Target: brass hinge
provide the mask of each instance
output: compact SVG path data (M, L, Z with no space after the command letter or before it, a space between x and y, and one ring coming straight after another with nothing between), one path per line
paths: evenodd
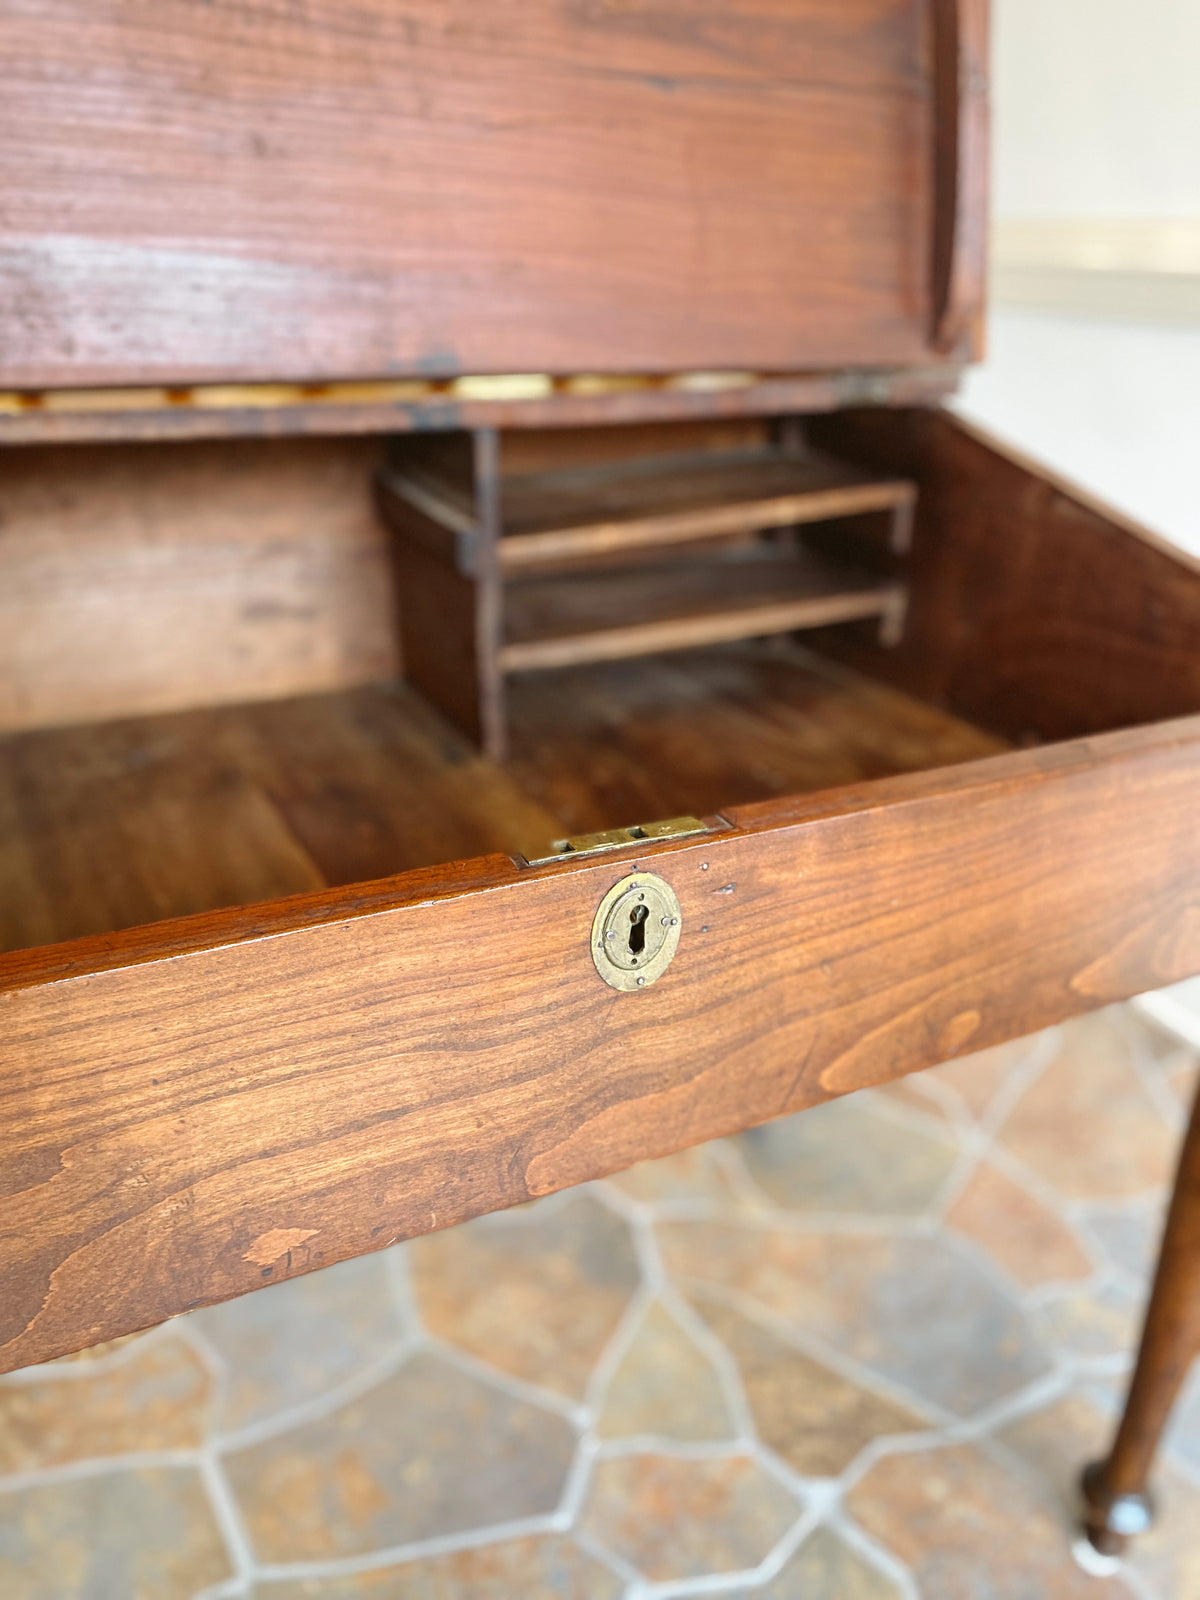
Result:
M663 821L641 824L578 835L554 841L547 855L528 858L529 865L540 865L562 859L567 856L593 855L642 842L656 842L710 832L705 823L692 816L682 816Z

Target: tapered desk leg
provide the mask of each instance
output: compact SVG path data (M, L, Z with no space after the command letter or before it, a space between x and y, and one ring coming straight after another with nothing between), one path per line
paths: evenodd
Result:
M1120 1554L1128 1538L1149 1526L1153 1510L1146 1485L1163 1428L1192 1358L1200 1349L1200 1086L1183 1146L1137 1361L1122 1418L1109 1457L1088 1467L1083 1476L1087 1536L1095 1548L1107 1554Z

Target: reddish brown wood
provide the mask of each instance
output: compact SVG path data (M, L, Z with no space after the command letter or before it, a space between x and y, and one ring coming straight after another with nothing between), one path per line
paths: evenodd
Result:
M983 344L983 320L986 292L988 194L988 0L933 0L935 132L935 222L933 256L933 345L943 352L961 352L965 360L980 357Z
M851 641L823 636L820 646L1014 740L1055 739L1196 712L1200 706L1200 562L1043 468L944 411L862 411L810 420L817 442L875 471L910 475L919 485L911 563L911 602L901 645L884 656L868 636Z
M295 1273L577 1182L1044 1025L1200 969L1200 834L1195 826L1200 718L729 813L730 829L705 840L524 871L501 858L0 959L0 1157L7 1194L1 1262L5 1363L34 1362ZM630 997L606 988L591 967L588 930L599 897L632 861L652 864L679 892L684 935L672 969L652 988Z
M1194 1358L1200 1353L1200 1095L1198 1091L1182 1150L1136 1366L1119 1428L1108 1458L1088 1469L1084 1477L1087 1535L1096 1548L1107 1554L1120 1554L1129 1538L1149 1525L1152 1509L1148 1486L1157 1448L1176 1396Z
M913 0L808 0L765 8L751 0L574 6L539 0L501 10L448 0L404 10L385 0L309 0L303 7L38 0L5 13L0 41L7 71L0 176L6 199L0 298L12 308L0 363L3 382L14 387L475 373L768 370L930 363L932 211L931 60L924 7Z

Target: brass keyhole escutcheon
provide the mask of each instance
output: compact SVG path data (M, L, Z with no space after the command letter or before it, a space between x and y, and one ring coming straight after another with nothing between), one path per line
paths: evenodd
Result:
M591 944L593 961L600 976L614 989L633 992L650 986L660 977L672 960L679 943L682 921L678 899L670 885L653 873L633 873L614 885L601 900L593 921Z

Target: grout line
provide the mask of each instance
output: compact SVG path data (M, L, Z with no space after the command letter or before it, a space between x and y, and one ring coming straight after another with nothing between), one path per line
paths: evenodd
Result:
M125 1454L93 1457L40 1468L32 1468L0 1477L0 1495L120 1472L167 1468L197 1468L203 1452L198 1448L180 1448L155 1451L131 1452Z
M1178 1141L1182 1138L1188 1119L1186 1109L1168 1081L1166 1074L1152 1056L1144 1033L1127 1026L1121 1029L1135 1073L1152 1104Z
M293 1429L325 1418L343 1406L361 1397L376 1385L397 1372L422 1347L417 1340L402 1339L385 1355L355 1369L347 1378L309 1399L284 1408L259 1421L217 1436L212 1447L222 1454L235 1453L274 1438Z
M281 1563L262 1563L257 1570L257 1581L266 1583L358 1575L419 1560L427 1560L529 1537L561 1533L552 1514L507 1521L433 1537L350 1556Z
M252 1582L255 1574L255 1561L248 1532L245 1527L236 1497L215 1452L205 1450L199 1463L200 1475L231 1563L235 1570L236 1580L244 1585Z
M736 1435L750 1439L756 1438L756 1427L736 1357L718 1337L712 1329L672 1284L666 1284L660 1297L664 1306L709 1362L716 1374L728 1416Z
M901 1600L921 1600L911 1572L890 1549L860 1528L843 1504L833 1510L827 1525L868 1563L892 1581L900 1593Z
M1130 1003L1135 1010L1178 1038L1185 1045L1200 1050L1200 1016L1189 1006L1167 991L1153 991L1133 998Z
M612 1573L630 1586L622 1600L632 1600L633 1595L641 1595L644 1591L642 1574L616 1551L611 1550L585 1530L572 1528L571 1536L577 1545L588 1555L607 1566Z
M20 1387L24 1385L57 1382L83 1382L121 1368L147 1349L163 1342L171 1332L177 1332L184 1318L175 1318L134 1335L114 1351L86 1360L55 1360L14 1369L0 1375L0 1386Z
M426 1335L421 1342L421 1348L452 1366L467 1376L498 1390L517 1402L554 1413L578 1429L587 1426L590 1416L587 1406L558 1392L521 1378L436 1335Z
M420 1339L426 1332L420 1308L419 1298L413 1276L411 1254L406 1244L389 1247L385 1254L385 1278L388 1288L390 1301L408 1338Z
M811 1329L798 1326L748 1295L700 1280L684 1280L692 1283L706 1295L731 1308L781 1341L859 1388L893 1403L934 1429L950 1426L957 1420L954 1413L910 1389L900 1382L868 1366L812 1333Z

